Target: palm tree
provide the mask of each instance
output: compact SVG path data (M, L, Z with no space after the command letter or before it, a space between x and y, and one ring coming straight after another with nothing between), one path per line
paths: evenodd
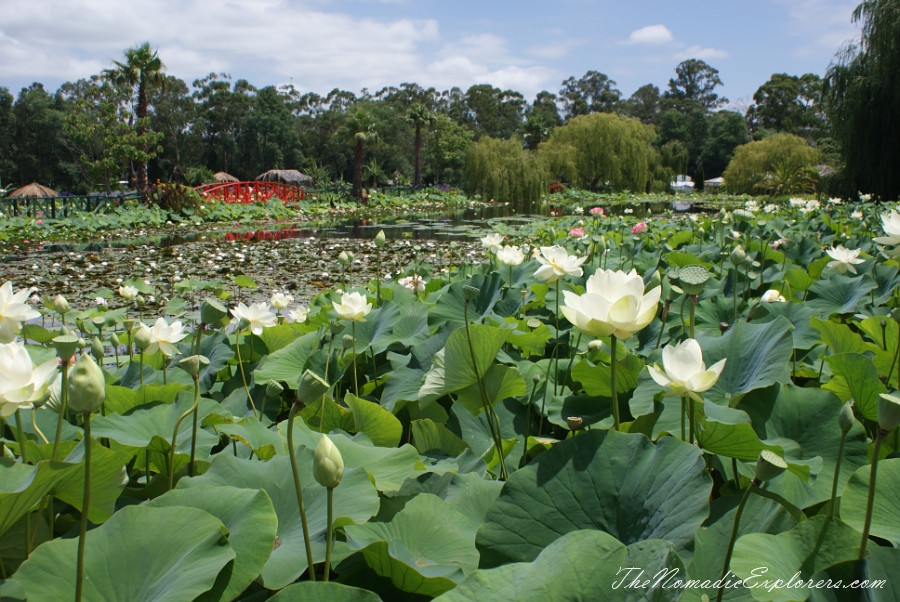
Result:
M414 147L414 186L418 187L421 186L421 159L422 137L422 126L431 125L435 122L435 115L421 103L414 103L408 111L406 119L413 124L415 128Z
M124 50L125 62L114 61L115 68L103 71L103 76L116 85L129 87L133 90L137 88L136 124L139 141L147 131L148 104L147 89L151 86L162 86L165 80L164 66L156 51L151 49L149 42ZM148 183L147 168L147 161L142 159L137 161L137 187L140 192L145 191Z
M365 144L376 140L378 136L372 117L369 113L360 108L353 115L349 117L344 127L345 131L349 133L355 142L352 195L359 200L362 196L362 173L364 149Z

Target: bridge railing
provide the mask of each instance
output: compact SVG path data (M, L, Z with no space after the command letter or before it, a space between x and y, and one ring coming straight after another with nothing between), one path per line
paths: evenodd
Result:
M196 191L205 197L214 197L226 203L240 203L265 202L275 197L285 202L302 201L305 197L305 192L303 188L293 185L279 182L259 181L241 181L239 182L226 182L207 184L195 187Z
M77 212L83 212L100 213L125 201L139 199L138 193L134 192L126 194L110 195L98 195L66 196L35 198L12 198L8 197L0 198L0 210L4 215L15 217L25 216L37 218L46 217L54 219L67 217Z

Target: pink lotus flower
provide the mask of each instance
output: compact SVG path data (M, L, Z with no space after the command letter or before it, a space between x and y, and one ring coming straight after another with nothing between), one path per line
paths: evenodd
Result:
M634 236L640 234L646 230L647 226L646 222L642 221L634 225L631 232Z
M605 217L604 209L602 207L598 206L590 209L589 213L592 215L601 217Z
M572 228L569 232L569 236L576 238L580 238L585 236L585 232L584 228L578 227L574 228Z

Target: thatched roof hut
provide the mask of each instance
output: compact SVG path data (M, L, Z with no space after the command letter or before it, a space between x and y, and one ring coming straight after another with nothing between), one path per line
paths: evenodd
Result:
M220 171L220 172L215 173L213 177L216 182L236 182L240 181L239 178L225 172Z
M35 183L31 183L14 191L7 196L10 198L46 198L59 196L58 192L45 186Z
M257 181L278 181L291 184L307 184L313 182L313 178L296 170L270 170L256 177Z

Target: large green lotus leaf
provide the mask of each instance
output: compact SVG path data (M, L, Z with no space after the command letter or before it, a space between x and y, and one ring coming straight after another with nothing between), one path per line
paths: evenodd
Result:
M219 454L212 462L208 471L199 477L179 480L179 487L216 486L228 486L265 491L271 500L278 519L277 544L260 574L263 584L270 589L280 589L300 577L308 568L302 527L289 456L277 456L266 462L245 460L226 454ZM312 470L314 453L312 449L299 448L296 457L309 529L314 561L324 561L326 548L325 541L327 524L326 489L315 481ZM365 522L378 511L378 494L365 471L357 468L346 469L341 483L334 491L334 519L343 522Z
M0 458L0 537L17 522L36 506L37 506L43 497L52 491L55 486L74 467L61 462L40 462L35 466L20 463L8 458Z
M810 319L810 325L820 333L820 340L827 345L832 354L851 353L863 353L866 349L866 345L859 333L851 330L849 326L822 319L812 316Z
M391 365L379 403L389 411L394 412L406 402L416 401L425 378L427 369L417 366L412 354L402 355L388 351L386 356Z
M389 447L393 448L399 444L403 431L403 425L393 414L376 403L357 397L352 394L348 394L344 397L344 401L350 409L354 419L356 431L364 433L376 446Z
M259 363L253 373L254 382L263 383L273 380L284 382L289 388L294 390L298 388L300 379L313 352L318 346L319 332L313 331L301 336L284 347L265 356Z
M765 303L765 308L773 319L780 316L789 320L795 328L792 332L793 345L794 349L811 349L820 339L820 334L810 324L810 318L816 313L813 309L801 303L785 302L787 303ZM796 291L796 287L791 287Z
M372 311L366 316L365 321L355 325L355 339L354 352L358 354L365 353L369 348L374 349L375 353L382 353L392 342L392 332L394 325L399 320L400 308L397 304L387 303ZM346 333L352 333L353 329L347 329Z
M478 553L475 547L475 533L477 525L436 495L422 492L413 498L388 522L372 522L362 525L349 525L345 527L348 546L353 550L361 550L368 565L379 575L390 578L395 587L407 592L435 596L451 589L478 566Z
M820 279L810 286L809 291L812 296L805 301L806 305L823 315L829 315L833 313L844 314L856 312L860 305L868 299L872 290L878 287L870 276L852 277L838 275L827 279Z
M812 459L818 457L822 459L821 470L806 482L789 474L783 475L780 486L777 482L770 483L770 488L789 497L797 506L806 507L830 499L835 466L840 445L841 433L838 417L842 407L840 400L829 391L813 388L804 388L791 384L781 385L774 401L767 409L759 402L748 408L755 424L761 425L759 432L764 439L773 441L787 439L797 443L795 448L785 448L785 453L791 453L785 458L790 462L794 459ZM838 492L846 483L855 469L867 464L867 439L861 423L855 422L847 436L843 453ZM789 486L795 490L793 495L782 489Z
M399 315L394 323L389 343L397 342L406 347L412 347L426 340L430 334L430 329L428 325L428 305L420 303L415 303L400 307Z
M448 456L456 456L468 449L468 445L459 437L451 431L443 424L437 423L430 419L420 419L410 421L410 430L412 441L419 453L424 454L434 451L440 452Z
M144 602L163 602L192 601L213 586L219 573L236 556L226 538L227 531L219 519L200 509L180 507L160 508L131 506L120 509L107 523L87 533L84 575L84 599L89 601L114 600L140 600ZM14 579L23 587L29 600L68 600L74 593L78 539L55 539L38 547L16 573Z
M587 393L592 396L611 397L611 371L609 366L602 365L595 365L586 360L581 360L572 367L572 378L581 383ZM617 393L624 393L635 388L638 383L638 377L644 367L644 363L635 355L627 355L622 360L617 361L616 382Z
M491 507L478 536L478 545L482 553L482 566L492 567L505 562L531 561L548 545L563 534L581 529L599 529L627 544L647 539L665 539L672 542L677 550L684 550L691 545L696 530L707 516L711 482L698 447L667 437L655 444L643 435L594 430L584 433L561 442L512 475L497 500Z
M477 415L484 411L484 403L481 393L483 387L488 405L492 407L507 398L523 397L527 389L523 378L515 368L498 364L492 364L481 379L481 384L475 383L460 391L457 397L458 401L473 415Z
M713 521L711 517L708 525L696 531L692 558L687 570L687 577L691 579L715 581L720 578L724 559L733 528L737 507L737 495L726 498L718 498L712 505L711 513L719 516ZM777 534L791 529L796 523L785 509L775 501L759 496L751 495L744 509L738 534L740 536L750 533L760 533ZM715 599L716 592L714 588L698 588L686 589L682 598L683 602L700 602L705 593L711 601ZM753 599L749 591L743 588L727 589L723 598L727 602L747 601ZM717 511L726 508L729 503L731 508L723 514Z
M91 448L91 472L90 503L88 515L91 522L98 524L108 520L116 510L116 503L128 480L126 465L131 458L128 454L107 448L94 439ZM84 492L84 444L82 440L63 460L72 467L58 483L54 489L54 496L80 510L83 504Z
M374 592L334 582L313 581L306 581L291 585L281 590L269 599L272 602L382 602L381 598Z
M878 461L875 492L870 533L889 541L896 547L900 547L900 458L890 458ZM841 519L861 532L863 528L870 480L870 466L862 466L853 473L841 495Z
M361 467L365 469L373 480L378 491L397 491L406 479L424 468L417 451L412 445L406 444L398 448L375 447L362 433L352 437L336 431L331 436L332 441L341 453L346 468ZM305 447L310 450L314 450L322 434L312 430L301 421L294 421L294 442L298 447ZM286 434L287 421L278 424L282 439L286 441ZM283 448L286 454L286 442Z
M104 403L104 410L106 414L124 414L138 406L153 402L173 403L178 393L189 388L179 383L170 383L166 385L156 384L145 384L143 388L139 387L133 389L115 385L107 385Z
M419 400L431 401L447 393L458 391L477 383L479 378L484 376L495 360L502 346L511 334L511 330L473 323L468 329L462 327L452 332L448 338L442 354L436 354L431 369L427 374L425 382L419 393Z
M681 593L681 587L663 587L669 576L683 574L683 564L670 541L646 540L626 546L607 533L591 530L580 530L565 534L543 550L533 562L510 563L496 568L477 570L455 589L437 598L441 602L457 602L514 600L518 602L558 602L591 600L616 601L650 600L661 602L678 600Z
M299 335L296 329L290 324L285 323L264 329L262 333L259 337L265 345L270 354L286 346L298 338Z
M227 336L219 331L209 336L204 337L201 341L200 350L200 354L204 356L209 360L209 364L202 367L199 377L201 391L209 391L217 381L219 372L234 358L235 352L233 346L229 344Z
M867 557L864 561L852 560L834 565L814 576L815 581L830 579L833 585L830 587L811 591L809 602L855 602L862 600L869 602L895 602L900 599L900 579L897 579L897 568L900 564L900 549L877 546L867 547ZM848 588L855 581L866 581L868 586L860 588Z
M461 474L453 473L440 474L428 473L415 479L409 479L396 495L401 496L409 496L424 492L434 494L450 504L458 511L470 519L475 525L480 526L484 520L489 507L499 495L503 487L503 482L485 479L474 473Z
M193 394L182 392L173 403L142 406L125 415L98 416L92 419L92 435L98 439L106 437L123 445L139 448L148 447L155 437L170 443L179 416L193 405ZM180 423L176 441L176 452L190 453L193 424L192 418L188 416ZM197 458L206 458L214 445L218 443L218 437L203 429L197 429ZM201 396L198 411L200 421L210 414L221 413L222 409L218 402Z
M355 427L355 422L351 411L328 398L310 403L297 414L306 423L314 427L317 432L329 432L333 430L344 430L352 433Z
M508 471L513 471L518 464L525 449L525 424L529 417L527 409L518 400L509 399L494 405L494 412L498 419L501 439L507 444L503 446L506 450L505 463ZM458 402L451 406L451 416L446 425L454 434L458 434L475 454L486 459L486 452L493 451L494 441L483 415L474 415ZM529 432L533 433L537 431L536 423L532 415L532 426ZM499 457L493 457L494 461L499 465ZM511 444L515 444L510 451L506 446Z
M698 337L707 366L727 357L726 363L716 384L703 395L707 402L724 402L758 388L762 388L777 382L790 382L790 359L793 348L790 323L786 318L779 317L767 323L755 324L740 320L720 338Z
M431 326L439 326L445 323L449 322L456 326L463 325L467 318L470 323L478 321L492 312L494 306L503 294L502 286L503 282L500 273L492 272L487 276L476 274L467 281L454 282L441 293L435 304L429 311L429 322ZM467 298L463 288L467 286L477 289L479 293L470 302ZM464 309L468 304L468 315L466 316Z
M257 577L271 554L276 540L278 520L270 499L264 491L223 486L172 490L146 504L150 507L188 507L202 509L222 521L228 531L228 539L235 553L234 564L220 573L213 588L198 599L205 601L236 599Z
M252 449L255 455L263 460L267 460L282 450L282 443L278 434L271 429L266 428L257 417L250 415L236 422L224 422L215 425L218 432L227 434Z
M866 419L877 421L877 406L879 394L888 392L886 388L879 379L877 368L870 358L860 353L842 353L825 358L834 375L831 381L825 384L822 388L832 391L843 401L852 398L857 412Z
M774 587L777 579L786 585L798 572L804 582L820 571L836 563L852 559L858 556L860 534L853 528L838 520L831 520L826 516L815 516L780 534L752 533L739 538L736 542L729 569L749 586L754 599L769 602L802 602L810 595L810 587ZM773 587L755 587L753 586L769 580Z
M781 450L773 446L764 444L754 430L746 413L730 408L709 403L699 404L695 402L695 433L700 447L709 452L732 458L755 461L763 449L771 449L782 455Z

